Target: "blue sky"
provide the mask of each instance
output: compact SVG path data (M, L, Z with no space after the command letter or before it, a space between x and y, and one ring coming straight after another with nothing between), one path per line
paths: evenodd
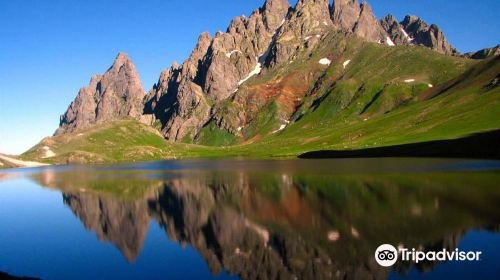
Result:
M219 30L225 30L233 16L249 13L263 4L264 0L217 0L213 1L189 0L55 0L48 1L30 0L0 0L0 152L14 154L23 152L43 138L51 135L58 126L59 118L76 95L79 88L87 85L92 74L105 72L119 51L128 52L140 73L144 87L147 91L158 78L160 71L175 61L181 62L188 56L201 32L207 31L213 34ZM438 24L444 31L450 42L463 52L489 47L500 43L500 27L498 16L500 0L462 0L458 1L440 0L373 0L369 2L378 18L390 13L401 19L407 14L416 14L428 22Z

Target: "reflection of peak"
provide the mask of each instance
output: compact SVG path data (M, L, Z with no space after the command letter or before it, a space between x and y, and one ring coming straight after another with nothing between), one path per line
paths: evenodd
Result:
M63 194L64 203L69 206L77 217L82 221L86 228L95 232L100 240L109 241L119 248L122 253L130 262L135 261L142 249L147 233L149 220L146 203L142 202L120 201L115 199L86 194Z

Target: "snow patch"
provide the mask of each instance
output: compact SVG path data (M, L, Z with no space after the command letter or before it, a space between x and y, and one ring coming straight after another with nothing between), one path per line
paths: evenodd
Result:
M408 41L409 42L413 41L414 39L415 38L411 38L408 34L404 29L405 28L400 28L400 29L405 37Z
M318 34L317 33L316 38L320 38L322 36Z
M386 40L387 45L391 46L395 46L394 42L389 38L391 37L387 37Z
M346 60L343 64L343 68L345 69L347 65L349 65L351 61L352 60Z
M51 158L57 155L49 148L51 147L45 146L43 148L42 146L43 154L42 158Z
M276 133L285 129L287 125L286 124L282 124L279 128L278 130L273 131L273 133Z
M248 75L246 78L238 82L238 85L240 85L242 84L252 77L256 75L260 74L260 73L262 69L262 64L259 62L258 62L255 67ZM255 59L258 60L258 58Z
M233 55L232 54L240 52L238 53L242 53L241 52L240 50L233 50L231 51L226 53L226 57L229 58Z
M406 83L410 83L415 82L415 79L407 79L403 81Z
M290 125L290 121L288 120L282 120L284 123L280 125L279 129L276 130L271 133L276 133L281 131L285 129L288 125L289 123Z
M319 64L324 65L329 65L331 64L331 60L330 60L327 58L323 58L319 60Z

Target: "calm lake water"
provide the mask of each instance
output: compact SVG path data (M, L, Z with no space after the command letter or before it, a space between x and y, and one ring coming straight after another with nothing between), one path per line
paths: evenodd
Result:
M13 275L37 277L44 279L288 279L443 279L500 279L500 161L425 159L342 159L335 160L255 161L169 161L127 165L90 167L70 166L0 171L0 271ZM423 250L456 249L482 251L481 261L471 262L430 262L418 263L399 262L391 268L380 267L375 261L374 254L377 247L385 243Z

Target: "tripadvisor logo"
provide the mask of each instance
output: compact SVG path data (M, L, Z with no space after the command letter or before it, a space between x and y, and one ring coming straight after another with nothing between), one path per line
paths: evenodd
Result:
M413 249L401 248L397 249L393 246L389 244L380 245L375 252L375 259L379 265L386 267L393 266L399 259L402 261L411 261L417 263L424 261L480 261L481 251L460 251L458 248L453 251L449 251L445 249L438 251L430 251L426 252Z

